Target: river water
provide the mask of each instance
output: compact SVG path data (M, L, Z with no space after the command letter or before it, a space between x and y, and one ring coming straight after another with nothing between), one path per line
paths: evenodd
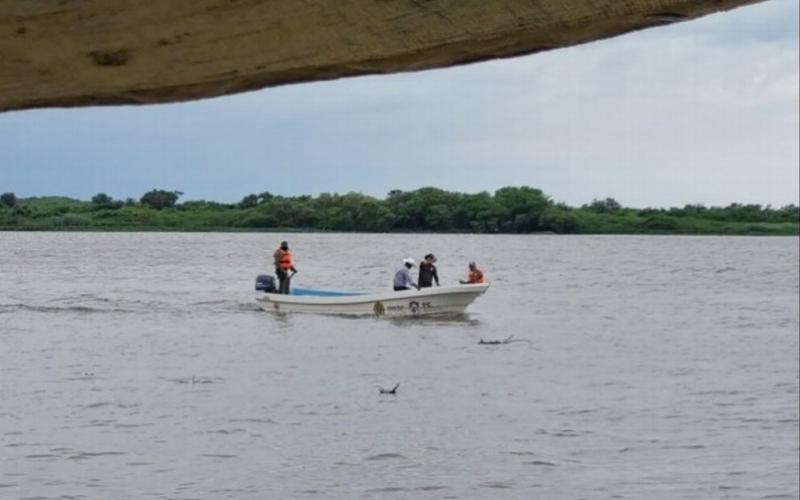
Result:
M420 498L673 499L677 498L798 499L798 238L315 234L77 233L4 233L0 242L0 499L109 499ZM255 306L254 275L269 270L270 255L281 239L289 239L298 267L296 286L366 289L390 287L393 270L403 257L436 253L443 284L465 276L467 260L476 260L493 285L461 318L396 320L264 313ZM492 347L477 342L512 337L515 342ZM398 384L397 396L381 395L377 388Z

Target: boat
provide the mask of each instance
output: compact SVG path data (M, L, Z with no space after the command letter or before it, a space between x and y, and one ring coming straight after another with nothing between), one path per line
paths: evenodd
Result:
M486 292L489 287L488 283L433 287L400 291L354 292L300 288L293 288L289 295L272 293L259 286L257 279L256 289L261 292L256 299L265 311L285 313L292 312L349 315L363 315L397 317L402 316L416 316L464 313L467 307L479 296ZM270 276L259 276L259 279L272 277Z

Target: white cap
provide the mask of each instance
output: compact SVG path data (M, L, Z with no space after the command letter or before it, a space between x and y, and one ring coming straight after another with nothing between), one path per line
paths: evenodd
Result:
M408 257L404 259L403 258L403 263L406 264L415 265L415 262L413 258Z

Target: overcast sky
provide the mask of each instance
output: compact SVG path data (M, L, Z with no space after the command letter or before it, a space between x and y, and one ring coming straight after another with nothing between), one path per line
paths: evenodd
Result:
M64 195L84 199L102 191L116 198L138 197L152 188L184 191L183 199L237 201L249 193L266 191L286 195L357 191L383 198L390 189L408 190L429 185L462 192L492 191L507 184L536 186L556 200L575 205L610 196L627 206L681 206L687 203L718 205L739 202L781 205L799 202L799 115L798 0L772 0L728 12L584 45L518 58L423 72L353 78L272 88L228 97L168 105L36 110L0 114L0 192L13 191L19 196Z

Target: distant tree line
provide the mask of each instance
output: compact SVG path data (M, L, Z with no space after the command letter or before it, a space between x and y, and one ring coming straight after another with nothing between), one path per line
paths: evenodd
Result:
M137 199L116 200L104 193L98 193L88 202L61 197L48 197L19 199L11 192L0 194L0 227L37 229L68 228L132 229L149 227L197 230L210 229L287 229L323 231L525 233L541 232L574 233L787 233L795 234L800 220L800 210L796 204L776 208L766 205L734 203L724 207L708 207L697 204L666 208L626 208L612 198L596 199L578 208L555 202L540 190L529 186L504 187L493 192L468 193L452 192L430 187L410 191L392 190L382 199L355 193L339 194L323 193L317 196L279 196L267 192L248 194L237 203L229 204L200 200L177 203L183 192L153 189Z

